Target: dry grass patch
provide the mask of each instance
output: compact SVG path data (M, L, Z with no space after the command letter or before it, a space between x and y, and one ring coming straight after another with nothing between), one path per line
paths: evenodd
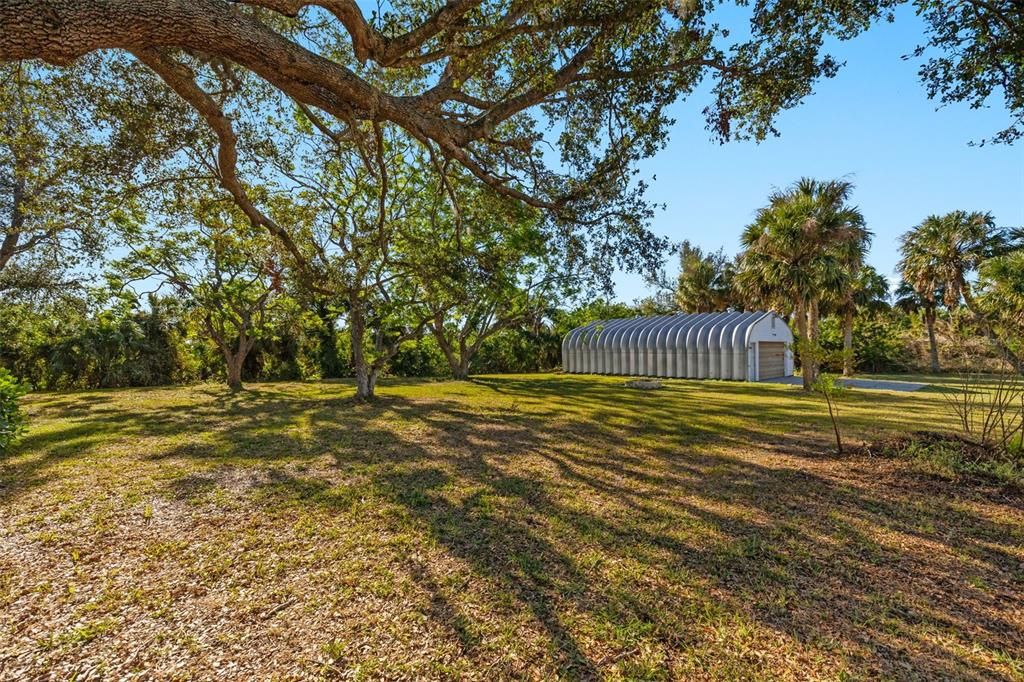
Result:
M0 472L0 677L209 679L254 677L354 679L1024 679L1024 507L1018 493L922 477L901 460L864 456L836 459L831 453L823 403L790 387L670 380L657 392L628 391L613 377L483 377L472 383L395 382L384 386L375 405L355 405L345 384L271 384L232 397L215 386L34 396L27 402L33 429ZM943 429L941 395L852 392L842 412L853 440L870 441L913 428Z

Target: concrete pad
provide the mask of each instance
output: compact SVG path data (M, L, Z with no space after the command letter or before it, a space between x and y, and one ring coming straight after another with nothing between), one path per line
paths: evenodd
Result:
M924 388L927 384L913 382L882 380L861 379L851 378L853 379L839 378L840 383L849 388L903 392L912 392ZM774 383L792 385L802 385L802 378L797 376L763 380L759 383Z

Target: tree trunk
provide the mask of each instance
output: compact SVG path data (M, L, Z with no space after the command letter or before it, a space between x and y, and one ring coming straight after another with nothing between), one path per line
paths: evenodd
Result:
M820 336L819 319L819 305L817 299L813 299L808 303L807 322L807 337L809 341L808 345L805 351L808 358L807 362L809 378L809 382L805 383L805 388L811 391L811 386L817 378L819 373L818 360L818 353Z
M467 345L465 338L459 338L458 353L445 334L444 320L443 313L439 311L435 315L429 328L448 362L454 379L458 381L468 380L472 355L475 353L476 347Z
M237 349L233 349L224 341L222 336L216 336L226 363L227 373L227 383L232 393L243 391L242 374L245 361L253 345L252 339L248 338L244 327L239 334Z
M242 378L242 372L245 356L245 352L239 352L232 355L228 353L227 360L227 383L231 392L238 392L243 389Z
M357 401L366 401L371 400L374 396L374 388L371 379L371 373L368 369L365 364L357 365L355 373L356 377L356 392L355 397Z
M199 52L237 65L256 74L294 100L320 109L340 120L393 122L420 139L435 141L449 158L462 159L471 142L492 138L502 123L574 83L579 70L599 58L594 42L575 56L575 69L560 78L553 78L518 96L508 96L469 122L448 115L446 104L461 101L458 87L431 89L432 96L408 97L389 93L356 74L346 63L335 62L308 49L308 41L294 40L240 5L252 4L276 11L279 17L293 15L309 3L298 0L246 0L231 2L212 0L6 0L0 3L0 63L37 58L58 65L67 65L86 54L107 49L125 50L142 59L174 88L175 75L155 62L167 60L163 51ZM370 59L387 68L400 68L405 57L419 58L429 38L443 34L445 43L455 29L449 27L478 2L449 2L400 37L391 38L376 30L353 0L323 2L347 30L357 61ZM540 208L555 209L556 204L527 195L464 160L468 169L501 193ZM247 198L235 197L241 208L251 208ZM628 27L628 14L611 22ZM571 12L573 22L585 21L581 13ZM258 222L270 228L265 215ZM281 240L288 235L273 230Z
M454 379L459 380L464 380L466 376L460 376L461 360L455 353L445 334L442 318L438 317L434 324L429 327L436 340L449 365Z
M854 313L852 307L848 307L844 312L843 327L843 376L851 376L854 371L853 342L853 335Z
M813 375L812 363L809 352L808 323L808 313L806 305L802 302L797 305L794 315L799 339L799 355L801 363L802 381L804 391L812 391Z
M8 233L4 235L4 239L0 243L0 273L5 267L14 255L14 251L21 233L12 227Z
M840 457L843 453L843 449L840 431L838 425L837 415L833 407L831 396L826 391L825 396L827 404L830 418L832 422L836 441L837 453Z
M352 358L356 381L356 392L355 397L357 401L367 401L374 399L377 372L370 365L366 357L364 346L365 336L365 320L361 309L356 302L350 302L349 317L349 326L352 350Z
M933 373L940 373L940 366L935 328L936 314L934 308L929 308L924 311L924 319L929 341L930 365L930 371Z
M470 371L471 360L479 344L468 344L466 338L463 337L459 339L459 354L458 367L454 368L455 370L456 379L461 380L468 380Z
M467 349L462 349L461 353L457 355L449 349L442 348L449 364L452 375L455 380L460 381L468 380L470 373L470 369L472 352Z
M452 369L453 375L456 380L463 381L468 380L470 375L470 358L468 352L464 352L457 362L452 364Z
M25 181L23 177L18 177L12 185L10 226L0 244L0 271L2 271L13 257L18 249L19 241L22 234L25 218L22 208L25 192Z
M233 349L224 336L215 329L208 315L204 320L205 325L210 337L214 340L221 352L225 362L227 378L227 384L232 393L243 390L242 377L242 372L245 360L252 344L247 341L244 329L240 334L237 350Z

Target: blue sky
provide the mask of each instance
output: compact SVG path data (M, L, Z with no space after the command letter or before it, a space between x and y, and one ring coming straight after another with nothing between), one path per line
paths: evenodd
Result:
M833 45L830 52L847 63L836 78L822 82L802 106L781 115L777 126L782 136L762 142L718 144L710 140L700 113L706 102L700 96L676 104L671 114L677 121L666 149L640 166L644 177L656 176L649 198L668 207L655 216L654 231L677 241L685 239L712 250L724 246L729 254L737 252L740 233L773 188L785 186L803 175L823 178L847 177L857 185L854 198L875 234L869 262L890 278L898 258L897 237L927 215L959 209L992 211L999 225L1024 225L1024 144L969 146L970 141L984 139L1005 127L1009 119L1000 99L988 109L972 110L966 106L949 106L936 110L936 103L928 100L917 74L918 62L901 60L921 39L924 27L912 12L902 11L894 24L880 24L853 41ZM650 292L640 277L622 273L616 279L616 297L628 303Z

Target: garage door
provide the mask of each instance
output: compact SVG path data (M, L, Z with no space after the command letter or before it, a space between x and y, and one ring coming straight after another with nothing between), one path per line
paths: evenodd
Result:
M761 380L785 376L785 344L781 342L759 342L759 360L758 364L759 372L758 379Z

